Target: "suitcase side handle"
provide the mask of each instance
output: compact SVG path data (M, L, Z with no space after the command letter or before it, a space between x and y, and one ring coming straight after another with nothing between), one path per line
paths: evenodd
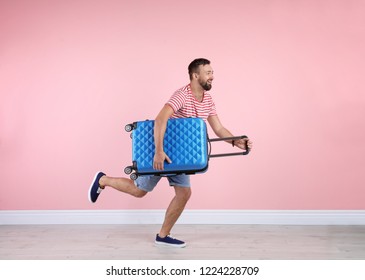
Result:
M234 156L243 155L247 155L250 151L250 150L247 145L248 137L244 135L240 136L227 137L219 138L215 138L209 139L208 137L209 148L209 152L208 156L209 158L220 157ZM229 141L238 140L241 139L246 139L246 149L244 152L228 153L215 154L211 154L211 142L224 141Z

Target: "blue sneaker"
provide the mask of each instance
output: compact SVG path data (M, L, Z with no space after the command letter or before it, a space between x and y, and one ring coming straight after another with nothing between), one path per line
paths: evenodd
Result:
M95 176L89 189L89 200L90 202L95 203L100 193L100 192L104 189L100 187L99 182L100 178L105 175L103 172L98 172Z
M157 233L155 242L157 245L168 246L177 247L182 248L186 246L186 243L183 241L173 238L169 235L165 236L167 237L161 238Z

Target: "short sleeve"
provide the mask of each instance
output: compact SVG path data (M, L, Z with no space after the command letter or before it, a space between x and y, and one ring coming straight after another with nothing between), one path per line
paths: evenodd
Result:
M210 95L210 104L211 102L210 107L210 109L209 116L213 116L217 115L217 113L216 106L212 98L211 97Z
M170 98L166 104L170 105L175 113L181 108L184 106L186 99L186 94L183 92L179 90L180 91L176 91Z

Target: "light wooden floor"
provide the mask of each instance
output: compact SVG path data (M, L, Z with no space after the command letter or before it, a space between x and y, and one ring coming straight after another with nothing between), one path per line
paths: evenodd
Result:
M160 225L28 225L6 226L2 225L0 229L0 259L16 260L21 259L54 259L58 260L73 259L101 259L105 260L116 259L126 259L130 260L143 259L175 259L179 260L190 259L250 259L255 260L276 259L280 260L287 259L316 259L327 259L331 260L340 259L365 259L365 226L281 226L259 225L176 225L174 231L176 237L185 240L188 244L186 248L175 248L155 247L154 238Z

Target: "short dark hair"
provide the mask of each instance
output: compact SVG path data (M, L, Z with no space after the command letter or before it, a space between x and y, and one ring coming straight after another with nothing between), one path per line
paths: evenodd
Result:
M198 58L194 60L189 64L188 69L190 80L192 80L192 77L193 73L196 73L200 65L209 65L210 63L211 62L207 59L203 58Z

